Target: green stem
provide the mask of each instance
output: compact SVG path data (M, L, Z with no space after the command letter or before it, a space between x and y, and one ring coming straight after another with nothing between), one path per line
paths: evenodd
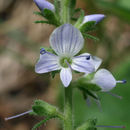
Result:
M65 117L64 124L64 130L73 130L73 124L72 109L72 86L67 86L69 87L65 88L65 96L64 94L65 98L64 101L65 99L64 104L64 113Z
M65 23L69 23L70 19L70 0L61 0L61 16L63 24Z

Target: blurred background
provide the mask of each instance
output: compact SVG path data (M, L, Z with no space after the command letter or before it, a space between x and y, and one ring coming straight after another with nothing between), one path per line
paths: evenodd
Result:
M34 20L41 20L40 17L33 14L34 11L38 11L38 9L33 2L33 0L0 0L0 130L31 130L34 124L44 118L42 118L26 115L22 117L4 122L4 118L10 116L30 110L34 99L41 99L55 105L59 106L62 111L63 107L63 88L59 79L59 75L58 74L53 81L50 77L50 74L45 74L39 75L34 72L34 66L39 56L39 51L41 46L49 46L49 36L54 28L53 26L41 24L34 24ZM85 45L86 51L103 59L103 63L101 67L109 69L118 80L123 79L127 79L127 84L123 85L119 84L112 92L118 94L124 98L121 100L114 97L105 93L98 93L101 100L102 112L98 109L97 105L93 102L89 108L86 104L86 102L79 91L75 90L74 95L74 107L75 121L78 126L83 122L90 118L97 117L99 125L122 125L126 126L126 130L130 130L130 61L130 0L77 0L77 7L83 8L87 14L91 14L102 13L107 16L101 23L97 25L97 30L90 33L93 35L98 37L101 41L95 41L87 39ZM51 120L45 125L39 128L39 130L58 130L62 129L56 120ZM99 130L110 130L113 128L99 128Z

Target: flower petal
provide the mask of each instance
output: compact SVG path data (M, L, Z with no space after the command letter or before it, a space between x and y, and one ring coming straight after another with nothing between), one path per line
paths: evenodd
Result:
M35 4L37 5L40 10L44 10L45 8L50 10L55 11L54 5L49 2L45 0L34 0Z
M96 24L102 20L103 18L104 20L105 15L101 14L95 14L91 15L88 15L84 17L83 24L90 21L96 21Z
M92 61L91 58L91 57L89 53L85 53L83 54L82 54L73 58L73 62L71 66L73 70L77 70L76 71L87 73L85 74L91 73L95 71L95 67L93 63L93 59ZM90 59L87 60L87 57L90 57Z
M60 73L60 77L62 82L65 87L68 87L72 79L72 73L70 69L71 68L62 68Z
M35 66L35 72L38 73L46 73L52 71L59 70L60 68L60 66L58 64L58 56L54 55L55 54L48 53L46 52L45 54L41 54L40 57L39 61L38 62Z
M54 50L58 55L65 56L73 56L79 52L82 48L84 43L84 40L82 35L80 31L76 28L70 24L65 24L61 26L54 30L55 31L51 34L50 41L52 49L54 49Z
M116 81L112 74L107 70L105 69L101 69L96 72L94 77L92 81L90 82L97 84L100 88L101 86L102 91L107 92L105 91L110 91L112 89L116 86Z
M95 67L95 71L98 69L102 62L102 59L96 56L91 56L90 60L92 60L93 64Z

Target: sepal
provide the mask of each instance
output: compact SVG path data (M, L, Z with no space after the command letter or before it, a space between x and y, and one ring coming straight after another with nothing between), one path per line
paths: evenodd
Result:
M90 22L87 22L80 26L80 28L79 28L82 33L84 33L92 31L96 29L95 24L97 22L93 21L88 21Z
M96 126L97 120L98 119L88 119L90 120L86 120L88 121L84 123L75 130L97 130Z
M35 100L34 105L32 107L33 112L37 115L40 116L45 116L54 117L59 115L57 114L58 112L56 107L49 104L41 100Z

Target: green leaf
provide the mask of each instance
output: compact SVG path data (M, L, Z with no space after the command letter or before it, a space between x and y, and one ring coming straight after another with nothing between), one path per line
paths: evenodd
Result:
M88 82L92 79L93 75L92 75L85 77L81 78L77 81L74 83L75 86L79 88L85 89L86 90L95 91L99 91L102 89L100 87L95 84ZM72 85L73 85L73 84L72 84Z
M80 27L80 31L83 33L84 33L95 30L96 28L95 27L95 23L97 22L93 21L90 21L85 23Z
M59 73L61 71L59 70L55 71L52 71L51 74L52 79L54 79L55 75Z
M84 19L84 11L83 10L79 11L81 12L80 16L77 21L75 25L75 27L79 28L79 27L82 23Z
M88 120L76 129L77 130L97 130L96 126L97 120L98 119L90 119Z
M74 12L74 11L76 4L76 0L70 0L70 4L71 16Z
M47 121L51 119L52 118L48 117L46 119L41 121L35 125L32 129L33 130L35 130L43 124L47 122Z
M43 23L52 24L48 21L44 21L43 20L39 21L37 21L33 22L37 24L38 23Z
M59 26L60 24L55 15L53 11L52 13L52 11L48 9L44 9L42 12L45 18L52 24L56 26Z
M99 38L96 37L92 35L86 33L82 33L82 35L86 38L87 38L91 39L95 41L99 41Z
M36 11L32 13L36 14L34 15L38 15L43 17L44 16L43 13Z

